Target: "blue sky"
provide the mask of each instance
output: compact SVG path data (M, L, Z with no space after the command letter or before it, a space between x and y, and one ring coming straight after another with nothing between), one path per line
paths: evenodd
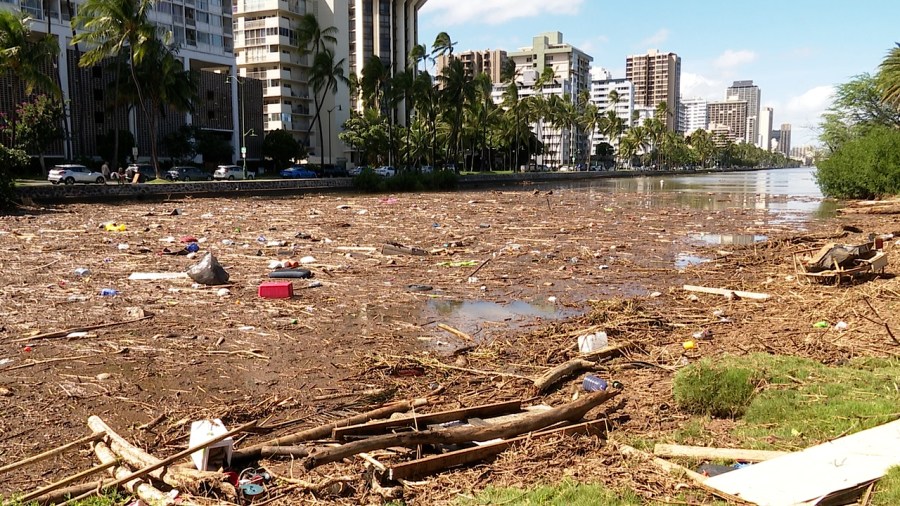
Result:
M626 55L645 53L649 48L675 52L682 58L682 95L721 99L732 80L753 80L761 89L763 106L774 107L774 129L782 123L792 123L794 146L816 142L818 117L829 104L834 85L847 81L852 75L874 71L887 51L900 39L897 21L900 17L900 0L862 0L852 3L829 0L758 0L746 2L729 2L718 0L646 0L630 2L599 0L429 0L419 13L419 40L430 48L436 34L445 30L457 44L456 50L497 48L511 50L530 45L532 36L545 31L563 31L564 40L593 56L593 67L607 67L615 77L624 77Z

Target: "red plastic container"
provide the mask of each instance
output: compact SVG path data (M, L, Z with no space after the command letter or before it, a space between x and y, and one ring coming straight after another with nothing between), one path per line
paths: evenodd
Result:
M266 282L259 285L258 292L259 297L266 298L291 298L293 295L293 284L289 281L280 281L276 282Z

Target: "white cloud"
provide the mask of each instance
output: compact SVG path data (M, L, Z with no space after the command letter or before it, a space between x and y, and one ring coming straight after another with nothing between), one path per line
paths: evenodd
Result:
M831 101L834 91L834 87L829 85L813 87L802 94L791 98L787 103L786 110L793 115L811 114L819 115L827 108Z
M817 132L817 126L821 120L821 115L830 104L834 93L834 87L829 85L823 85L811 88L804 92L788 99L782 109L775 107L774 111L775 123L774 128L778 128L783 123L788 123L792 125L792 145L797 146L816 142Z
M597 50L598 50L599 46L607 43L610 39L605 35L599 35L591 38L587 39L576 45L577 48L589 54Z
M654 48L658 46L667 40L669 36L670 32L667 28L662 28L655 33L649 37L641 41L640 45L650 48Z
M737 67L741 65L755 61L758 56L753 51L745 50L734 50L728 49L721 54L714 62L714 66L723 69L729 69Z
M573 15L579 12L585 0L429 0L422 8L420 12L440 19L441 24L446 26L468 23L481 23L494 25L501 24L513 19L533 17L550 14L557 14Z
M681 79L681 96L685 98L702 97L711 100L722 100L724 95L726 86L722 81L714 79L698 74L687 72L682 72Z

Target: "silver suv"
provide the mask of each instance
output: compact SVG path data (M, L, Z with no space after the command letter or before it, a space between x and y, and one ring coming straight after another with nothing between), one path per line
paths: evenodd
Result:
M93 171L83 165L71 164L55 165L49 172L48 179L52 184L58 184L61 182L67 185L72 185L76 183L89 183L106 184L106 180L102 173Z
M244 171L243 167L236 165L219 165L213 174L213 178L219 180L240 180L244 179ZM254 177L253 173L248 171L246 179L253 179Z

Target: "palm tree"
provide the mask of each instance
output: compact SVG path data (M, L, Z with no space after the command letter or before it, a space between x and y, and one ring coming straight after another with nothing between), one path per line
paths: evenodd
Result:
M26 95L30 95L37 89L46 90L58 98L61 94L59 88L52 78L43 72L43 68L49 64L59 53L59 48L54 37L49 33L32 40L30 31L31 18L24 15L20 16L10 11L0 9L0 66L12 77L13 97L14 102L11 113L11 145L16 147L16 129L18 104L26 97L21 96L22 89Z
M451 60L452 59L454 47L456 44L450 37L447 32L440 32L436 37L432 47L432 57L435 58L447 54Z
M299 21L296 29L299 53L302 55L316 54L326 50L328 46L334 46L337 42L336 36L338 32L337 28L333 26L322 28L314 14L309 13L302 16Z
M882 93L882 100L900 110L900 43L897 43L895 47L891 49L879 67L879 71L876 78Z
M316 118L318 125L320 149L319 155L324 163L324 137L320 111L323 106L328 93L336 94L340 84L349 85L349 81L345 76L343 67L345 59L335 60L335 55L330 49L326 48L314 55L313 63L310 69L309 85L313 88L314 102L317 111Z
M84 53L79 61L79 67L89 67L100 64L104 59L117 56L127 52L129 65L138 103L146 117L150 118L150 110L144 98L144 85L137 76L137 68L150 49L151 43L157 39L157 29L149 20L148 14L154 4L153 0L87 0L72 20L72 25L80 28L79 33L73 36L71 44L76 47L80 43L86 43L91 49ZM149 133L150 143L155 151L157 133L151 129ZM154 155L153 162L155 169L159 173Z
M425 63L428 55L426 46L423 44L418 44L413 46L410 51L407 64L415 70L416 75L419 71L419 61ZM426 69L422 68L424 72Z
M518 161L520 150L519 126L520 122L521 103L519 99L519 92L517 83L511 80L504 91L503 98L503 105L507 111L512 113L513 117L513 125L515 137L515 154L513 168L513 172L517 172L519 167Z
M459 59L453 59L443 69L442 73L438 78L441 84L440 96L446 111L452 114L451 121L452 121L449 140L447 147L447 155L449 160L456 164L459 151L460 131L462 126L463 112L466 103L474 100L474 86L466 74L463 64Z

